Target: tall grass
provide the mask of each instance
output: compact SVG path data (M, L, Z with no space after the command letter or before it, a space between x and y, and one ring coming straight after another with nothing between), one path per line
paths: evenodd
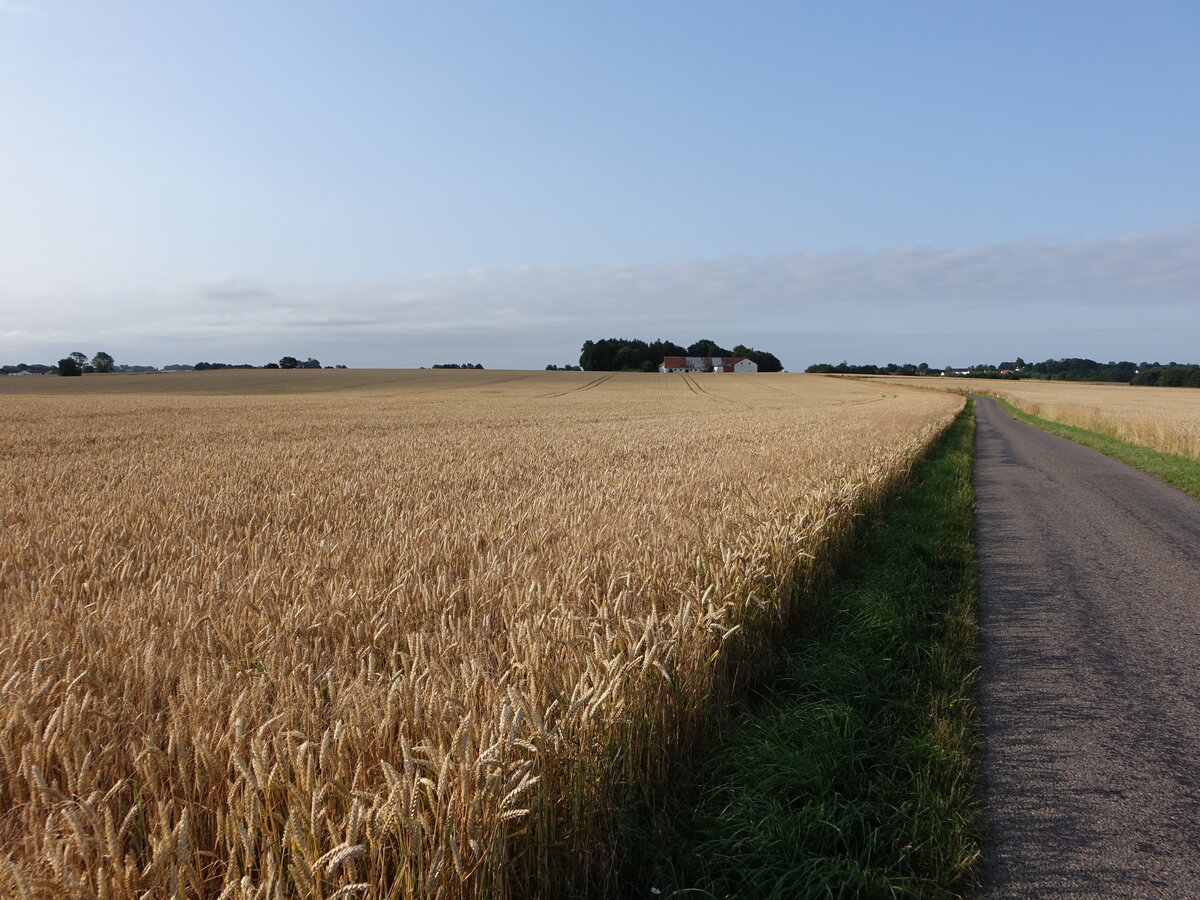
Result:
M807 378L683 379L632 375L597 384L589 374L420 373L401 380L342 380L337 392L231 396L214 391L192 394L155 392L7 397L0 413L10 439L0 460L0 588L6 607L0 649L0 893L20 897L514 897L604 890L614 877L610 850L627 791L664 773L670 759L696 741L713 703L747 670L827 551L953 417L957 398Z

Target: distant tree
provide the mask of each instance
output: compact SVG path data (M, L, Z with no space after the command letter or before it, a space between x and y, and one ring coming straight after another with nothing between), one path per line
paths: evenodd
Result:
M347 366L343 364L338 364L334 367L337 369L347 369Z
M273 369L277 370L280 369L280 364L273 362L269 362L262 367L265 369Z
M96 373L105 373L112 372L115 361L111 355L103 351L99 351L92 359L91 364Z
M82 352L76 351L69 354L69 357L75 361L81 373L93 372L93 369L87 357Z
M73 355L59 360L58 365L58 374L61 376L82 376L82 370Z
M284 356L279 361L279 368L284 369L294 369L299 366L299 362L295 357L289 356Z
M300 363L295 367L306 369L320 369L321 365L319 361L311 357Z
M663 359L668 356L687 356L687 348L673 342L659 339L652 342L648 345L649 353L649 358L656 368L662 363Z
M1117 363L1109 362L1110 369L1109 374L1110 380L1117 382L1123 382L1130 383L1137 374L1137 365L1130 361L1115 362Z
M686 355L704 357L723 357L732 356L731 352L709 339L700 339L688 347Z
M758 351L752 348L739 344L734 347L731 356L736 357L744 357L756 363L759 372L780 372L783 368L781 361L774 354L764 351Z
M1174 387L1200 387L1200 366L1194 365L1183 365L1172 363L1165 366L1157 365L1142 368L1133 378L1131 384L1145 386Z

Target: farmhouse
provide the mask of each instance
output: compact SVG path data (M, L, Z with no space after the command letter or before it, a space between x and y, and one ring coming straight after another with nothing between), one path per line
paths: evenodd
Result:
M669 356L664 358L658 370L663 373L697 373L710 371L715 373L758 372L758 367L756 363L744 357L693 357Z

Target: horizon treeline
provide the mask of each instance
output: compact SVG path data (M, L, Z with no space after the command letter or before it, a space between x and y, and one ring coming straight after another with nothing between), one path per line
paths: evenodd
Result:
M260 366L248 363L236 364L202 361L193 365L173 364L159 368L154 366L117 364L112 356L106 352L100 351L90 359L80 351L74 351L53 365L24 363L0 366L0 375L13 375L25 373L43 375L75 376L97 373L121 373L197 371L220 369L347 369L346 365L324 366L314 358L300 360L291 356L284 356L277 362L269 362Z
M1104 363L1085 358L1050 359L1029 364L1019 357L1013 361L1006 361L995 364L979 364L963 368L952 367L934 368L925 363L916 364L852 365L844 361L838 364L818 363L805 368L806 373L925 376L954 375L960 377L1015 380L1027 379L1042 380L1121 383L1148 386L1200 387L1200 364L1120 361Z
M756 363L760 372L782 372L782 364L774 354L737 344L731 351L708 339L701 339L687 347L670 341L658 340L648 342L638 339L610 338L594 341L586 340L581 349L579 364L584 371L629 371L650 372L657 371L665 356L744 357Z

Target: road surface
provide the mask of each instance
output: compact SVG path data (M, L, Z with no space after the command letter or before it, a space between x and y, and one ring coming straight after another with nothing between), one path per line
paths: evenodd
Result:
M978 399L975 475L980 562L984 801L991 838L984 851L984 877L988 897L1200 897L1200 502L1108 457L1011 419L990 399Z

